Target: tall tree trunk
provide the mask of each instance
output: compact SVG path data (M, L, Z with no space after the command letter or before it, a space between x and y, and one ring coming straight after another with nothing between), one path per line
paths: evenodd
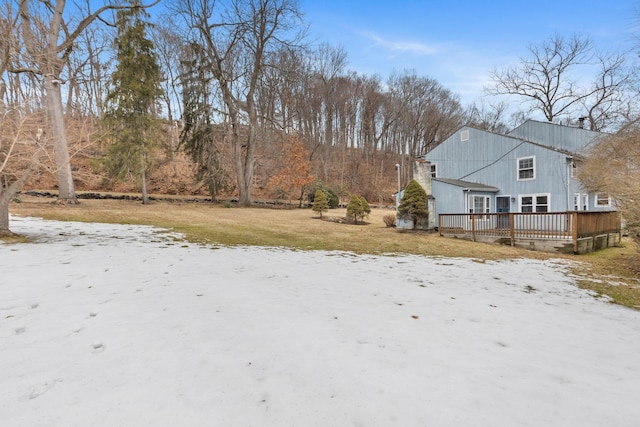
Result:
M3 191L0 188L0 236L4 236L13 234L9 228L9 205L10 201L13 196L9 191Z
M30 58L30 62L35 63L34 68L21 68L9 70L13 73L29 73L33 79L35 75L43 76L45 85L46 106L51 124L54 141L54 146L59 192L59 200L66 203L78 203L73 182L67 140L64 123L63 108L60 85L61 81L59 76L73 49L77 39L90 24L99 18L101 14L111 10L129 9L133 7L147 8L159 2L158 0L149 5L104 5L90 15L80 17L74 30L70 27L63 17L67 0L43 1L36 1L35 10L31 10L32 0L18 0L20 25L24 47ZM44 25L40 40L35 29L37 25ZM40 11L46 11L43 16L49 16L49 23L44 23L46 18L40 16ZM34 12L38 18L35 23L33 18Z
M229 2L227 10L222 6L221 14L213 16L212 11L219 8L218 2L212 0L206 1L182 0L181 4L183 14L202 38L206 53L210 60L211 71L217 82L233 128L231 138L233 145L240 205L250 205L254 173L258 125L256 104L259 91L264 87L263 72L267 64L267 58L278 46L291 46L301 41L304 31L297 31L297 23L301 21L301 15L297 8L297 3L284 0L242 0ZM244 142L238 137L239 117L240 112L248 116L247 130L248 136ZM215 22L219 18L225 22Z
M173 119L171 106L167 95L167 109L169 126L170 140L171 164L172 165L173 177L177 178L178 174L177 170L176 147L176 123Z
M233 137L235 141L234 146L234 152L236 160L236 165L239 197L238 202L240 206L250 206L252 202L251 196L254 173L254 161L255 143L256 139L254 126L250 125L247 130L249 134L245 143L238 137L236 128L233 131Z
M142 205L143 204L145 205L149 203L149 199L147 191L147 180L146 176L147 166L147 154L143 153L140 158L141 168L140 174L141 178Z
M68 145L63 114L63 109L60 84L56 77L52 75L45 75L45 88L46 94L47 110L53 134L56 169L56 174L58 179L59 201L65 203L77 204L78 202L75 191L72 175Z
M13 235L9 228L9 204L13 197L18 193L29 178L35 171L37 168L39 159L43 150L38 140L38 145L27 170L25 170L19 178L11 184L5 187L3 183L0 182L0 236Z
M6 84L4 80L0 77L0 114L2 114L6 111L5 104Z
M149 203L149 200L147 192L146 175L145 168L143 167L141 172L142 188L142 204L146 204L145 205Z

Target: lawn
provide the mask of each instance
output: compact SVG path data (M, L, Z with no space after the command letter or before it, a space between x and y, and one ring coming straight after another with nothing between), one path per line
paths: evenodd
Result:
M305 250L331 250L346 251L362 254L384 254L399 253L432 256L473 258L479 261L521 258L539 259L562 258L580 262L573 271L582 277L581 286L609 296L617 303L640 309L640 247L632 240L624 237L622 246L579 256L544 253L506 246L484 244L440 237L437 233L404 231L384 226L383 216L394 213L393 209L374 209L363 225L344 224L329 220L345 217L345 209L332 209L320 218L309 209L256 207L252 208L240 208L200 201L174 199L156 201L148 205L129 200L82 199L79 205L60 205L52 198L21 195L10 207L11 214L67 221L153 225L181 233L191 242L227 245L243 245L284 247Z
M30 217L13 217L13 229L34 243L0 244L0 412L3 425L12 426L336 426L632 426L640 417L637 400L640 384L640 311L614 305L579 287L570 269L573 261L525 259L490 260L407 255L373 255L266 247L188 243L156 227L100 223L51 221ZM313 225L352 228L307 218ZM231 209L241 218L252 210ZM358 230L385 230L371 224ZM204 208L211 215L224 211ZM441 240L429 234L433 245Z

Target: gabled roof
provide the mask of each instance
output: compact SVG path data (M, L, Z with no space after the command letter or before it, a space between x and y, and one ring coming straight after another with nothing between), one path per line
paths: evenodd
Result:
M459 132L466 129L472 129L478 132L482 132L487 134L509 139L523 143L529 144L563 154L569 157L584 158L585 153L576 152L560 146L556 146L553 142L547 142L543 143L520 136L519 136L517 131L526 124L544 127L548 125L552 126L556 126L560 128L569 128L566 126L532 120L527 120L523 125L519 126L507 134L501 134L489 131L465 124L441 143L444 143ZM602 136L607 134L576 128L574 129L586 132L592 135ZM425 153L422 157L426 159L429 153Z
M439 178L433 178L433 181L443 182L444 183L464 188L464 190L486 192L499 192L500 190L496 187L478 183L467 181L455 179Z
M577 154L575 153L585 154L592 145L600 138L607 135L603 133L579 127L562 125L554 123L534 120L529 119L506 134L509 136L515 137L559 152Z

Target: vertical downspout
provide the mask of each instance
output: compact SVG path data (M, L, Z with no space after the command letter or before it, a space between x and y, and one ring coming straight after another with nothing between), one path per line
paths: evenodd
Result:
M470 214L469 209L469 199L470 189L466 188L468 189L463 190L464 203L465 211L465 215L469 215L472 224L471 225L472 233L474 241L476 239L475 238L473 230L474 226L473 221L474 220L473 215ZM466 196L465 194L466 191Z
M569 212L571 207L570 202L570 186L571 174L571 170L573 166L573 158L567 158L568 162L567 163L567 178L566 191L567 195L566 206L567 206L566 211Z
M464 203L465 213L469 213L469 199L470 191L472 191L468 188L463 191ZM465 192L466 190L466 194L465 196Z
M397 185L398 187L396 195L396 211L397 211L401 200L400 199L401 190L400 171L400 164L396 164L395 166L397 171Z
M571 224L570 223L571 219L569 214L571 205L570 204L570 186L571 172L573 165L573 158L567 158L566 175L567 173L566 196L567 200L566 201L567 206L566 211L566 222L565 227L568 231ZM574 254L577 249L577 239L574 243Z

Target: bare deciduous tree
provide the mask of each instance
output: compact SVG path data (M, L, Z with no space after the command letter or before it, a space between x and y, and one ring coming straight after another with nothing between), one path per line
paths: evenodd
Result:
M591 40L575 35L569 41L559 35L555 36L539 45L529 45L528 48L531 58L520 58L521 63L501 70L494 70L492 76L494 83L487 89L490 94L506 95L516 95L525 98L525 102L531 103L531 109L542 111L546 119L550 122L562 115L571 113L582 96L579 92L578 85L571 73L573 68L591 61Z
M39 115L25 114L23 110L8 109L0 117L0 236L11 235L9 227L9 204L13 198L37 169L39 165L39 159L44 151L43 129L36 126L41 122ZM37 129L34 133L32 129Z
M333 47L327 44L322 44L312 53L313 75L314 88L322 101L321 115L317 118L324 121L321 125L323 138L316 141L315 152L318 148L321 155L322 174L323 179L327 179L328 173L328 166L330 162L329 156L330 148L335 145L334 137L334 131L337 111L339 108L340 95L338 91L341 73L343 75L347 63L346 58L346 51L341 47Z
M180 61L185 49L185 44L177 31L175 22L171 16L162 16L162 24L150 27L150 34L154 44L156 53L162 76L161 85L163 92L162 99L165 105L165 110L167 115L169 139L168 150L171 156L171 160L174 177L177 176L177 166L176 153L179 144L176 135L179 133L177 120L183 115L180 88Z
M529 57L521 58L519 64L492 72L493 84L485 89L491 95L514 95L522 98L532 111L540 111L548 121L553 122L562 118L572 120L582 117L588 118L591 130L602 130L616 122L621 114L619 107L623 105L623 94L626 87L631 82L632 72L626 67L624 55L594 52L590 38L575 35L569 38L556 35L540 44L528 46ZM586 72L592 82L580 82Z
M0 7L0 114L3 114L6 110L8 102L7 96L8 88L7 82L5 79L9 80L11 76L8 72L14 60L18 42L16 34L17 32L17 23L18 17L17 13L13 8L11 2L4 2Z
M509 130L505 121L505 117L508 107L507 103L503 101L495 103L485 103L483 99L482 101L472 103L467 109L467 120L470 125L493 133L506 134Z
M213 1L177 0L177 10L185 19L194 39L201 43L208 58L225 108L225 114L230 127L230 140L234 149L235 166L240 205L251 205L256 151L260 141L258 137L259 121L257 99L264 69L268 66L269 53L276 51L284 45L297 43L305 32L296 0L232 0L225 2Z
M62 72L77 40L87 27L107 11L131 8L131 5L120 5L116 4L106 5L93 12L78 10L82 17L74 27L66 19L65 10L66 0L44 1L18 0L20 20L20 29L21 41L24 47L22 62L8 71L15 73L27 73L41 78L44 86L46 108L48 114L55 151L56 169L58 180L59 200L68 203L77 203L71 168L67 137L65 129L61 87L63 83ZM141 5L134 6L145 8L160 2L156 0L153 4L145 6Z
M588 121L591 130L602 131L618 124L638 112L635 106L635 100L630 98L629 88L637 78L634 68L627 67L625 56L618 53L597 53L594 66L597 70L596 78L586 90L587 96L581 100L581 110Z
M629 123L616 133L600 140L592 149L588 157L579 168L578 177L587 191L600 193L611 196L626 222L629 229L640 232L640 120L636 120Z
M396 138L402 141L402 154L409 156L409 164L413 164L413 159L427 152L453 133L462 124L464 112L457 97L435 80L427 77L418 76L412 71L405 71L404 73L391 75L388 84L398 110L398 120L393 130ZM403 166L403 170L410 169Z
M94 118L101 117L104 108L103 101L109 70L106 53L110 46L114 36L102 26L90 26L78 37L75 47L70 55L66 64L64 74L66 78L66 105L65 110L67 116L77 118L90 117Z

